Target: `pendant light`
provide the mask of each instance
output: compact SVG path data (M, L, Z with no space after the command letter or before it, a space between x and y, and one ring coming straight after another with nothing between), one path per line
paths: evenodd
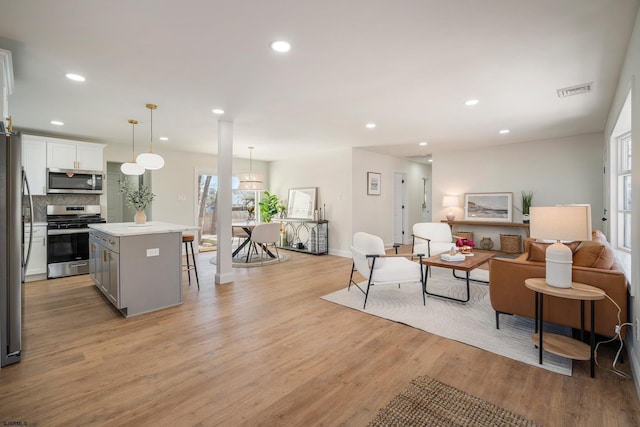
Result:
M264 189L263 180L263 175L259 173L252 173L252 152L255 147L249 147L250 153L250 169L249 173L245 173L239 174L239 178L240 182L238 188L240 190L251 190L255 191Z
M135 125L138 124L138 121L132 119L127 121L132 125L132 162L123 163L121 166L121 172L126 175L141 175L145 172L145 168L136 163L135 156Z
M164 166L164 159L160 155L153 153L152 149L153 139L153 110L157 109L157 105L153 104L146 104L146 108L150 109L151 123L150 145L148 153L142 153L136 157L137 164L138 164L146 169L153 170L158 170Z

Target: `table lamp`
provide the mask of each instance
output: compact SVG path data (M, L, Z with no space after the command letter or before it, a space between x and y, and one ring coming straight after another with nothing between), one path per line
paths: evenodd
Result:
M443 199L442 205L445 207L449 208L449 210L446 216L446 217L448 221L452 221L455 219L455 215L452 209L454 207L459 207L459 200L458 196L444 196Z
M570 248L565 245L560 241L591 240L591 210L590 205L564 205L549 207L530 207L530 234L533 238L556 240L556 242L548 247L545 254L546 266L546 283L551 286L562 288L570 288L572 281L572 260L573 254Z

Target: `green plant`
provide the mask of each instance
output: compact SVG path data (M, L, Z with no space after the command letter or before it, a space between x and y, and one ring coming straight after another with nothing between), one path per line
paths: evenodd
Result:
M275 216L278 212L278 205L279 203L277 195L269 193L269 191L264 191L264 196L258 204L260 208L261 221L266 222L270 222L273 216Z
M533 192L531 191L525 192L527 191L522 191L522 211L523 215L528 215L530 210L531 205L532 207Z
M142 185L138 189L134 189L126 178L121 183L121 191L125 196L125 200L127 205L133 208L137 211L144 210L148 207L155 198L155 194L151 192L148 186Z

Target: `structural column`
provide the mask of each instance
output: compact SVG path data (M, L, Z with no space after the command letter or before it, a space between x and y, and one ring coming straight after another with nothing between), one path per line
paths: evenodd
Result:
M232 185L233 143L233 122L229 121L218 120L218 145L217 164L218 186L216 209L217 213L216 227L217 233L217 250L215 284L221 284L233 282L232 261Z

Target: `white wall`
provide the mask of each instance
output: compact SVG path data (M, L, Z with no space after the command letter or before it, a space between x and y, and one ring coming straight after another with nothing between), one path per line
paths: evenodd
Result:
M329 222L329 250L332 255L350 256L352 207L351 186L351 163L352 153L350 149L335 150L314 154L306 157L274 161L269 164L270 184L269 188L271 192L277 194L280 199L287 200L289 188L312 187L318 187L317 199L319 207L325 209L324 216Z
M289 188L302 187L319 187L318 200L320 205L326 205L326 217L329 221L329 248L331 254L349 257L352 236L355 231L366 231L382 237L386 245L392 245L392 230L393 172L403 172L407 174L409 206L409 224L419 222L422 216L422 178L431 176L429 166L402 159L358 149L335 150L300 158L270 162L270 173L271 189L281 198L285 198ZM366 189L367 172L378 172L382 174L381 196L368 196Z
M608 141L615 125L619 114L623 106L627 94L631 89L632 105L632 113L631 126L633 138L632 181L632 200L636 201L633 206L632 215L632 247L635 255L631 259L631 286L634 291L634 295L638 295L640 288L640 277L638 273L640 266L640 257L638 253L640 249L640 227L635 226L640 223L640 209L638 208L640 199L640 151L640 91L638 86L640 78L640 11L636 17L635 25L612 105L604 134ZM640 391L640 341L635 339L638 324L637 320L640 316L640 298L633 295L630 299L630 316L631 322L635 322L628 335L627 342L636 389Z
M168 222L189 225L195 225L195 212L197 200L197 195L195 183L195 170L207 170L214 174L217 169L217 160L215 155L164 150L157 153L164 157L165 165L161 170L152 171L152 191L157 195L152 205L152 217L154 221ZM131 148L125 145L108 144L104 152L104 162L126 162L131 160ZM249 160L233 158L233 173L249 172ZM261 172L268 176L268 163L260 161L253 160L252 168L254 172ZM106 195L102 195L101 200L102 208L106 213Z
M437 203L446 194L459 195L462 203L464 193L501 192L513 192L513 222L521 222L521 191L533 191L533 206L546 206L558 204L589 203L592 207L593 227L600 229L603 205L602 195L603 181L603 134L596 133L549 140L503 145L470 150L434 154L432 167L433 199ZM434 221L445 218L447 209L434 203L433 216ZM461 220L464 216L463 207L453 209L457 219Z
M422 203L423 199L423 179L431 176L430 166L400 158L393 157L361 149L354 149L351 179L353 183L353 204L352 233L363 231L380 236L387 246L393 244L393 178L394 172L402 172L407 174L408 216L408 223L406 232L410 237L412 225L417 222L421 222L423 217ZM367 195L367 172L376 172L381 174L381 195Z

